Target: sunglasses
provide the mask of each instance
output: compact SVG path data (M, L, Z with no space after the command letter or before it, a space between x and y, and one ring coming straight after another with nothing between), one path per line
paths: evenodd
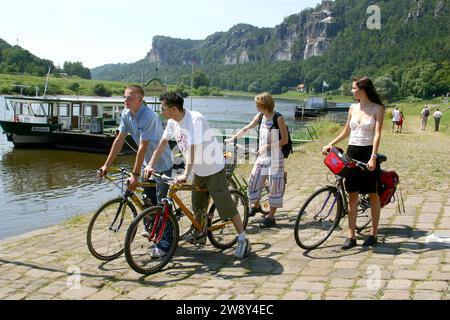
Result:
M135 100L136 99L140 99L141 97L126 96L124 96L122 97L126 100L125 101Z

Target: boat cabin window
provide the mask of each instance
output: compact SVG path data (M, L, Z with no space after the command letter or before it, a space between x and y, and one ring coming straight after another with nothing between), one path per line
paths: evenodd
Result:
M73 104L72 116L80 116L80 105L78 104Z
M25 115L32 116L33 114L28 103L22 103L21 105L20 112L21 110L20 114L22 115Z
M92 105L85 105L84 108L84 116L90 117L91 115L92 117Z
M69 115L69 105L67 104L60 104L59 107L59 116L62 117L68 117Z
M115 107L114 112L114 119L120 119L121 114L124 108L125 107Z
M113 111L114 107L112 106L104 106L103 108L102 117L105 118L113 118Z
M34 115L34 116L41 117L45 117L48 113L48 104L32 103L31 104L31 109Z

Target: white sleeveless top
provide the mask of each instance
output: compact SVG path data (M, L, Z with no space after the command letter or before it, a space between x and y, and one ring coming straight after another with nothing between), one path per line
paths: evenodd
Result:
M369 146L373 145L373 142L375 134L375 126L376 122L374 116L376 109L375 107L370 118L363 120L365 121L360 123L355 121L352 116L349 123L351 130L349 142L349 145L358 146ZM359 103L355 104L352 104L350 108L354 110L360 110L360 104Z

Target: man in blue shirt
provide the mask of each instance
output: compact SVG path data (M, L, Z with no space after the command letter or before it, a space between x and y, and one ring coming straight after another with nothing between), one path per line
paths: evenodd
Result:
M99 177L103 177L122 149L128 134L130 134L135 142L139 146L135 160L132 177L127 180L129 184L128 188L131 192L136 190L143 167L147 165L151 159L155 150L158 146L164 132L161 121L156 113L144 104L144 91L142 87L137 85L133 85L126 88L124 97L125 99L125 108L121 115L120 132L113 144L107 159L103 166L100 169ZM156 165L156 170L171 177L173 164L171 152L170 148L167 146L163 153L163 155ZM157 184L156 188L144 188L144 193L155 205L163 198L167 196L169 186L165 184ZM167 251L170 246L170 239L163 238L157 248ZM153 248L149 255L156 258L160 256L158 249ZM143 235L146 236L144 228Z

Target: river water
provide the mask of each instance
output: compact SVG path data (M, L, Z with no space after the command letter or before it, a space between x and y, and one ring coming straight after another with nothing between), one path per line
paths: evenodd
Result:
M98 181L95 176L95 172L105 161L106 155L48 149L15 149L12 144L6 140L6 135L0 133L0 240L56 224L76 215L92 212L99 208L105 201L117 196L119 192L112 184ZM250 98L194 98L192 102L192 109L204 114L208 120L230 120L246 122L253 118L256 112L254 101ZM294 122L294 110L295 102L291 101L276 100L276 109L284 115L288 123ZM134 161L134 157L129 155L120 157L120 164L130 168ZM185 108L190 109L192 101L188 97L185 101ZM0 113L5 102L0 96Z

